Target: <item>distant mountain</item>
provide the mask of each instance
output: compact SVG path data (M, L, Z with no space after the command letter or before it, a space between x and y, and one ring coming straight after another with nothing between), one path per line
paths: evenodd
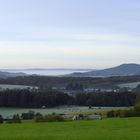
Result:
M81 77L104 77L119 76L129 76L136 75L140 75L140 66L139 64L135 64L131 63L132 64L123 64L119 66L111 68L100 70L91 71L82 73L74 73L68 76Z
M61 76L72 73L77 72L87 72L93 70L91 69L76 69L72 68L74 69L70 68L71 69L65 68L33 68L31 69L1 69L0 71L5 71L11 73L21 73L19 72L25 73L29 75L39 75L46 76L44 75L49 76Z
M11 77L24 76L27 74L23 73L12 73L0 71L0 78L7 78Z
M76 68L78 69L74 68L30 68L28 69L1 69L4 71L50 71L48 70L53 71L51 70L56 71L63 71L61 70L68 71L90 71L93 69L82 69L78 68L80 69Z

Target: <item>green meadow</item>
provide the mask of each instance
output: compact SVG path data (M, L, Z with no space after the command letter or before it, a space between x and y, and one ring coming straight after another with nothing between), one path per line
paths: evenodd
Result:
M129 109L133 107L99 107L101 108L97 107L94 107L90 109L88 108L90 107L82 106L59 106L61 107L49 108L44 109L38 108L39 109L31 108L4 108L0 107L0 115L2 115L4 117L11 116L15 114L17 114L21 115L22 113L26 113L30 111L32 111L36 113L40 113L44 115L49 114L51 114L55 112L57 114L67 114L71 115L80 114L92 114L97 113L106 114L107 111L114 110L118 110Z
M121 88L125 88L123 87L134 89L132 88L136 88L139 84L140 86L140 82L134 82L130 83L126 83L117 85Z
M59 122L41 123L37 123L30 121L26 121L20 124L1 124L0 127L0 140L140 140L140 118L113 118L113 119L93 120L74 121L66 122Z

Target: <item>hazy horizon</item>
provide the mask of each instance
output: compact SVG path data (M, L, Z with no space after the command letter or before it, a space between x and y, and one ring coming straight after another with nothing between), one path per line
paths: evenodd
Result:
M70 0L72 1L64 0L32 0L28 1L26 0L22 1L14 0L6 0L0 2L0 16L1 20L0 25L0 69L11 69L16 68L20 69L35 68L54 68L99 69L107 68L119 65L125 63L136 63L140 64L140 27L139 29L140 21L140 1L136 0L120 0L116 1L112 0Z
M111 68L121 66L119 65L129 64L133 64L140 65L139 63L122 63L124 64L114 65L113 65L109 67L97 68L97 69L93 67L91 68L80 68L76 67L78 68L66 67L53 67L55 68L51 67L27 67L27 68L25 67L21 68L23 67L19 67L15 68L17 67L5 68L0 68L0 70L46 70L44 69L49 70L77 70L75 69L80 70L99 70Z

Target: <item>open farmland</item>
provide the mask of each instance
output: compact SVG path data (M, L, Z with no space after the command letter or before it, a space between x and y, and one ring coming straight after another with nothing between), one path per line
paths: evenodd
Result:
M121 88L125 88L123 87L134 89L132 88L136 88L139 84L140 86L140 82L134 82L130 83L126 83L117 85Z
M20 85L16 85L4 84L0 84L0 90L4 90L9 89L9 90L18 89L22 90L23 89L33 89L35 87L31 86ZM37 88L36 86L35 88Z
M75 121L69 122L49 123L37 123L29 121L30 122L24 122L21 124L2 124L0 127L0 140L51 140L100 140L138 140L140 139L140 135L139 130L140 132L140 128L139 121L140 123L140 118L117 118L113 119L93 120Z
M49 114L55 113L60 114L68 114L70 115L79 114L83 113L81 114L89 114L100 113L104 113L108 111L114 109L112 110L123 109L129 109L126 107L101 107L103 108L94 107L91 109L87 108L89 107L81 106L59 106L61 107L49 108L43 109L39 108L41 109L37 108L39 109L31 108L0 108L0 113L3 117L7 117L11 116L15 114L17 114L21 115L22 113L26 113L30 111L32 111L36 113L40 113L44 115Z

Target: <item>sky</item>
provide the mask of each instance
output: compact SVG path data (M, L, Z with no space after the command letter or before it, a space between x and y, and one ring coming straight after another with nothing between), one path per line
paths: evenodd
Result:
M140 63L140 1L138 0L19 0L0 0L0 68L71 68L90 68L97 69L115 66L124 63Z

